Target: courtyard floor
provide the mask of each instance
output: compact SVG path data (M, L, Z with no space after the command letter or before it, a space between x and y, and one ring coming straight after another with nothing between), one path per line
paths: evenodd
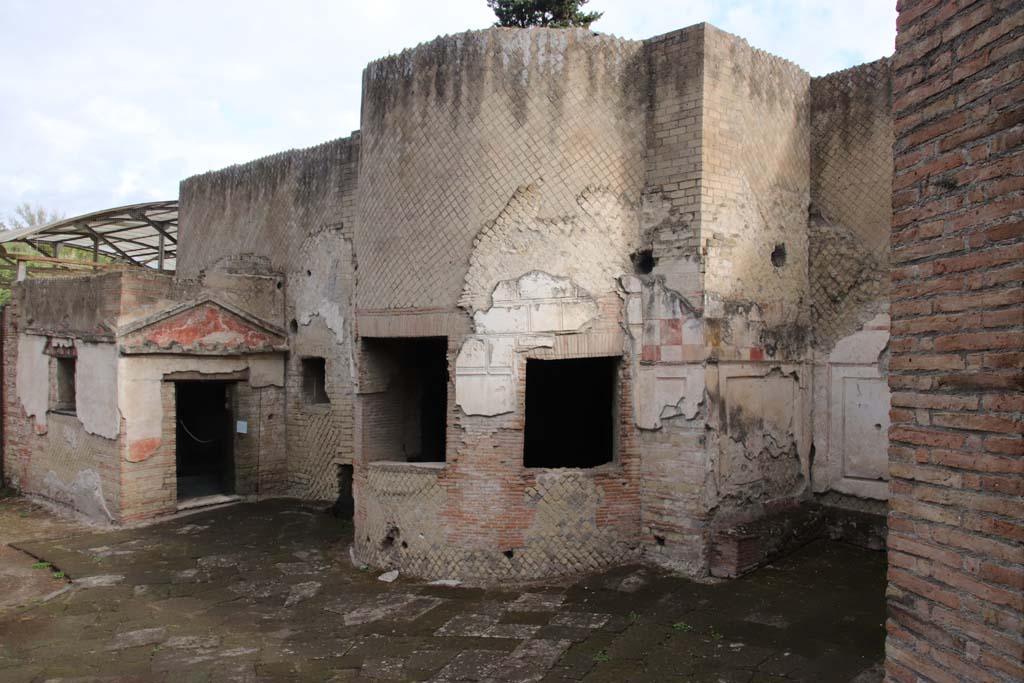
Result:
M390 584L377 581L378 572L355 569L347 557L352 528L328 515L292 501L236 505L140 528L101 531L61 520L22 498L0 498L0 589L8 600L0 602L0 681L25 682L355 681L690 681L694 682L829 681L880 682L884 640L885 555L831 542L816 542L782 561L740 579L712 584L696 583L652 568L633 566L551 585L495 590L434 586L402 577Z

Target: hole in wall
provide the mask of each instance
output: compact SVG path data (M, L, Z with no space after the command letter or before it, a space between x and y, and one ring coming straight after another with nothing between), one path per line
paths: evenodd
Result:
M506 558L511 559L514 557L514 551L513 549L510 549L503 551L503 554Z
M781 268L786 264L787 254L786 246L783 242L776 245L771 254L771 263L777 268Z
M393 547L397 538L400 534L400 530L396 527L393 526L388 528L385 536L382 540L380 546L381 550L386 550Z
M275 414L272 413L267 415L267 421L271 421L275 418Z
M293 318L289 323L289 329L292 334L297 333L298 329L298 325L297 320Z
M631 256L635 274L648 274L652 272L657 262L653 255L653 249L645 249L634 252Z
M654 535L654 537L655 541L658 546L664 546L666 540L664 536L656 535Z
M403 541L400 544L403 549L407 549L408 547L408 546L407 542Z
M877 430L881 430L882 426L880 423L876 423L875 425L874 423L874 428Z
M306 272L307 276L311 276L312 274L311 270L307 270Z
M276 288L280 291L283 287L283 281L279 280L278 280L276 284Z

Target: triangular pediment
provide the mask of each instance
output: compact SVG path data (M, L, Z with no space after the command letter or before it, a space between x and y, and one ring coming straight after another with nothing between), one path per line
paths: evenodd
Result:
M165 353L212 355L231 355L281 352L287 349L287 336L284 330L273 324L230 305L208 298L202 300L184 303L163 310L122 327L117 334L122 354Z

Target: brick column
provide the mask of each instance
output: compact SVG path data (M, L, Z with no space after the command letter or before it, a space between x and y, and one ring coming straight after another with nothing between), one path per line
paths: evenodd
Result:
M1024 361L1024 260L1024 84L1024 6L1018 1L971 1L900 0L893 83L895 128L892 243L891 413L887 681L944 683L948 681L1024 681L1024 502L1022 365Z

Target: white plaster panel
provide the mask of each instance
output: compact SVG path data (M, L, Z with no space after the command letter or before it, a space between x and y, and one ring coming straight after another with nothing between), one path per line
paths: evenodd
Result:
M45 429L47 422L47 412L49 405L49 365L50 357L44 353L46 345L46 337L36 335L18 334L18 356L16 376L18 397L28 416L34 416L37 426Z
M515 355L514 351L515 337L477 337L467 339L463 344L456 359L456 379L455 383L456 403L466 414L490 416L511 412L515 409L515 390L514 373Z
M540 348L552 348L554 345L554 335L520 335L516 337L516 344L520 349L525 350Z
M564 329L562 322L561 307L560 303L540 303L531 305L530 309L529 330L535 332L552 332Z
M485 312L477 312L474 316L475 330L479 333L491 333L496 334L529 331L529 316L527 308L523 306L495 305Z
M640 296L628 296L626 310L628 323L632 325L641 324L643 323L642 302Z
M532 271L517 279L518 299L539 299L574 298L578 296L576 288L568 278L559 278L540 271Z
M479 338L472 338L464 341L456 360L456 371L465 368L486 368L488 364L487 355L487 343L485 339Z
M703 365L677 366L641 365L638 370L639 376L635 386L637 426L643 429L659 429L662 425L662 420L681 416L687 419L693 419L697 414L704 397L705 382Z
M875 366L831 365L830 370L830 392L828 409L830 418L829 455L832 488L855 495L882 498L887 496L888 460L888 441L890 393L887 381Z
M504 337L495 337L488 340L489 350L489 365L493 367L510 368L514 366L516 342L515 337L508 336Z
M576 301L569 303L565 303L561 305L561 330L568 331L579 330L595 318L598 314L598 306L592 301Z
M515 410L515 383L511 373L489 373L471 374L467 372L460 372L455 376L456 402L467 415L475 415L492 416L511 412Z
M120 414L118 409L117 382L117 371L118 359L116 345L111 343L91 343L76 340L77 359L76 366L76 415L86 431L110 439L116 439L120 431Z

